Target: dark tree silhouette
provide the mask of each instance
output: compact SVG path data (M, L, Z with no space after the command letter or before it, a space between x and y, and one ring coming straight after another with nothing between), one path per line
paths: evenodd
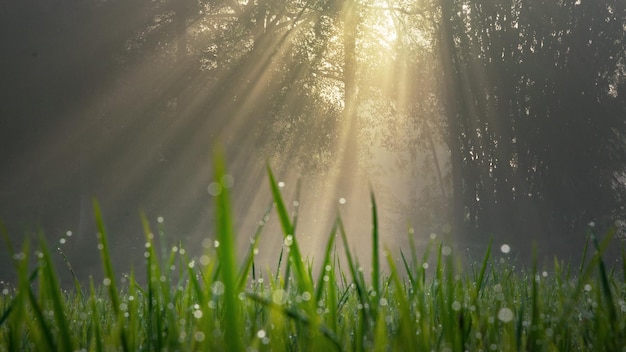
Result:
M621 1L594 2L590 1L537 2L502 1L493 2L441 1L442 19L440 48L444 79L444 100L448 121L456 220L458 230L516 236L530 233L550 235L581 233L590 221L607 226L624 214L624 189L623 176L626 164L625 132L626 92L624 82L626 9Z

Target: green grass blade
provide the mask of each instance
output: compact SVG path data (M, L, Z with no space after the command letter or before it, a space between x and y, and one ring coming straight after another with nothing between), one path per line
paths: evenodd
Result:
M394 285L394 296L398 306L400 323L399 326L401 338L400 346L407 351L417 351L417 343L415 335L416 327L414 323L414 319L411 316L411 308L407 297L404 291L402 283L400 279L393 259L388 249L386 249L385 253L390 272L391 272L390 277Z
M77 276L74 271L68 259L65 255L60 248L56 248L62 257L66 265L72 276L75 289L78 294L81 301L83 300L83 296L82 288L79 281Z
M40 244L40 249L43 256L42 260L43 268L42 276L45 282L46 290L47 288L46 297L51 301L53 311L57 313L54 315L55 325L59 332L60 350L73 351L74 349L74 344L71 338L70 329L65 313L66 311L63 299L61 296L61 290L52 259L44 240L41 237Z
M119 312L118 312L120 301L116 284L115 276L111 260L108 244L107 233L104 224L102 215L98 201L93 198L93 204L94 214L98 232L97 234L101 256L105 279L112 305L114 307L113 312L117 316Z
M322 335L334 346L337 351L342 351L342 343L332 330L326 326L321 324L317 324L313 325L311 321L307 316L296 310L276 303L270 300L251 293L247 293L246 296L251 300L269 308L272 310L278 311L286 317L298 322L306 326L317 328Z
M598 267L600 274L600 278L602 290L604 296L606 301L606 309L608 310L610 322L612 326L617 326L618 322L617 313L615 307L611 290L604 262L601 255L598 261ZM598 242L597 236L593 235L592 238L594 246L596 249L596 251L600 251L600 246ZM613 227L605 236L612 239L615 235L616 231Z
M256 229L255 234L251 241L247 255L243 263L240 268L238 276L238 281L237 286L239 291L243 291L249 275L251 268L253 280L255 275L253 266L259 239L265 224L265 220L269 215L273 207L270 205L266 210L263 216L263 220L261 220Z
M489 260L491 255L492 245L492 240L490 240L484 257L482 263L478 278L476 280L476 285L478 292L476 292L480 295L482 291L482 289L484 282L486 270L488 266Z
M372 212L372 268L373 266L372 275L372 281L373 289L376 294L376 296L373 302L377 302L379 298L377 297L380 293L380 282L379 284L380 276L379 247L378 217L377 212L377 207L375 197L373 191L370 191L371 206ZM374 304L374 308L378 305Z
M315 296L315 301L318 302L320 301L322 295L324 284L324 276L330 275L330 270L326 270L327 267L332 269L332 264L331 259L332 251L335 241L337 229L337 223L335 222L331 231L329 238L327 242L323 260L321 266L318 280L317 281L317 288ZM334 281L337 279L333 276L328 276L331 278L327 281Z
M92 339L92 345L96 352L103 352L104 350L100 320L100 313L97 304L98 299L96 295L92 277L90 277L90 292L91 310L92 316L91 323L94 335Z
M296 236L295 235L295 227L289 218L288 213L277 183L271 169L268 164L267 169L271 190L278 214L281 226L283 230L283 234L285 241L289 246L289 253L288 253L290 260L289 264L294 265L296 272L300 292L306 292L313 293L313 288L311 280L304 265ZM290 278L286 277L286 281Z
M99 204L95 198L92 201L94 212L95 220L98 231L97 237L99 242L98 247L100 250L105 279L104 280L105 285L108 289L109 298L110 298L114 315L118 320L118 322L122 323L124 318L120 311L120 300L116 284L115 274L112 265L108 244L107 234ZM120 337L122 344L123 351L129 351L129 347L127 341L126 333L124 329L120 329Z
M231 211L229 192L230 182L225 168L225 164L221 153L217 152L214 155L214 177L220 188L219 194L215 197L216 209L217 236L219 243L217 250L220 263L220 271L224 286L224 324L226 347L227 350L235 352L243 351L242 336L239 311L238 297L239 293L237 283L238 270L236 264L236 257L235 236Z

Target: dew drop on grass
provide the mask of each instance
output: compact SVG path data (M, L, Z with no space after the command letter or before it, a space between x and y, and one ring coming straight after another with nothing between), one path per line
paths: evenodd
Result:
M272 294L272 301L277 304L282 305L286 302L287 298L287 294L284 290L280 289L276 289Z
M310 300L311 298L311 294L308 292L304 292L302 295L302 300L306 302Z
M214 246L214 248L218 248L220 244L219 241L215 240L213 244Z
M512 321L514 316L513 312L511 309L504 307L503 309L502 307L498 313L498 319L506 323Z
M346 204L347 200L345 198L341 197L340 199L339 197L339 203L343 205L344 204Z
M278 187L280 188L284 188L285 186L285 182L281 181L278 182Z
M194 333L194 340L198 341L196 342L200 342L204 341L205 337L205 334L203 332L199 331Z
M212 293L217 296L222 295L224 292L224 284L220 281L215 281L211 286Z
M198 309L194 311L193 314L196 319L198 319L202 318L203 314L201 310Z
M160 216L157 218L157 222L159 223L163 223L164 222L164 218Z
M422 264L422 268L424 269L428 269L429 268L429 264L425 262Z
M500 250L503 254L507 254L509 253L511 249L509 245L507 244L502 244L500 248Z
M290 246L293 244L293 236L291 235L287 235L285 239L284 240L284 245L289 247Z
M451 248L452 247L447 246L443 246L441 250L442 254L442 255L446 256L450 255L452 251Z
M264 339L262 338L266 337L266 334L265 330L262 330L262 329L258 331L257 334L256 334L259 339Z
M225 188L229 188L233 187L235 181L233 176L228 174L224 175L223 175L220 180L220 184Z
M98 251L99 250L103 250L104 247L103 244L99 243L97 246Z
M435 233L431 233L430 235L430 239L433 240L435 240L437 238L437 234Z
M207 188L207 192L212 196L217 196L221 194L222 187L220 184L216 182L213 182L209 184Z
M207 266L210 262L210 258L206 255L202 255L200 258L200 264L203 266Z
M103 285L105 286L109 286L111 283L111 279L107 278L104 278L103 281Z
M461 308L461 303L457 301L454 301L451 306L452 310L455 311L459 311Z
M592 290L592 286L589 284L585 284L584 289L586 292L590 292Z

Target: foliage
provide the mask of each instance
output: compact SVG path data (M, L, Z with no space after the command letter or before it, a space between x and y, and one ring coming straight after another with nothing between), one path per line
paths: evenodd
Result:
M623 115L626 105L624 91L624 57L626 9L621 1L598 2L586 1L541 2L529 3L503 0L488 3L459 1L442 2L441 59L445 77L444 98L449 129L449 136L458 219L466 219L469 230L493 233L528 231L556 235L580 232L591 220L609 228L624 212L623 204L625 188L623 183L626 124Z
M180 244L160 256L155 248L157 243L148 223L144 218L146 271L146 284L140 284L132 271L119 289L111 266L113 260L107 246L107 236L97 204L95 211L100 230L99 243L106 277L101 286L91 283L87 294L77 281L75 290L65 291L59 288L55 269L45 242L41 240L34 259L27 241L20 251L11 253L20 280L16 289L5 287L0 298L0 351L31 350L194 350L313 350L357 351L414 350L616 350L626 343L626 278L605 266L601 255L613 239L609 232L601 242L591 235L595 253L587 261L585 248L581 267L577 269L556 261L552 270L515 269L510 262L493 254L489 246L482 262L462 270L448 246L433 242L420 259L411 237L411 246L396 259L389 251L379 251L375 201L373 197L372 263L377 263L381 254L387 261L388 273L375 264L371 280L366 279L358 262L348 247L341 218L337 217L316 275L313 261L304 261L295 235L296 219L290 218L272 172L268 171L275 206L283 231L285 263L279 258L276 269L259 270L254 263L262 225L251 243L245 260L237 266L228 193L230 182L220 161L216 161L215 195L219 217L217 225L218 239L200 258L190 260ZM32 258L37 263L34 269L28 268ZM345 252L344 260L339 260L341 246Z

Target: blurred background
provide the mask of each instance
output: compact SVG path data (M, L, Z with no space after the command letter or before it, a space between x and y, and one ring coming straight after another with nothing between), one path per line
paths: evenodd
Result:
M142 265L144 236L139 215L143 211L156 233L160 228L171 245L181 242L193 256L202 253L202 240L215 238L213 197L208 191L213 179L211 167L215 146L223 148L230 173L238 242L243 253L271 201L265 165L271 164L292 212L298 214L297 235L305 254L314 259L323 248L338 212L342 216L351 243L365 267L369 258L371 227L370 189L378 201L382 243L396 253L412 238L422 247L434 236L453 246L462 258L481 258L491 238L496 246L511 245L507 256L528 264L535 244L540 261L550 263L556 255L564 261L579 261L588 232L616 229L618 239L611 244L611 255L621 252L625 214L626 50L626 4L619 0L532 1L414 0L85 0L29 0L0 4L0 217L9 239L19 248L24 239L43 236L68 257L81 281L101 274L91 199L101 202L116 271L127 272ZM272 212L261 239L259 261L274 266L282 244L280 229ZM0 281L11 282L15 278L5 241L0 253ZM69 272L61 269L61 279L68 283Z

